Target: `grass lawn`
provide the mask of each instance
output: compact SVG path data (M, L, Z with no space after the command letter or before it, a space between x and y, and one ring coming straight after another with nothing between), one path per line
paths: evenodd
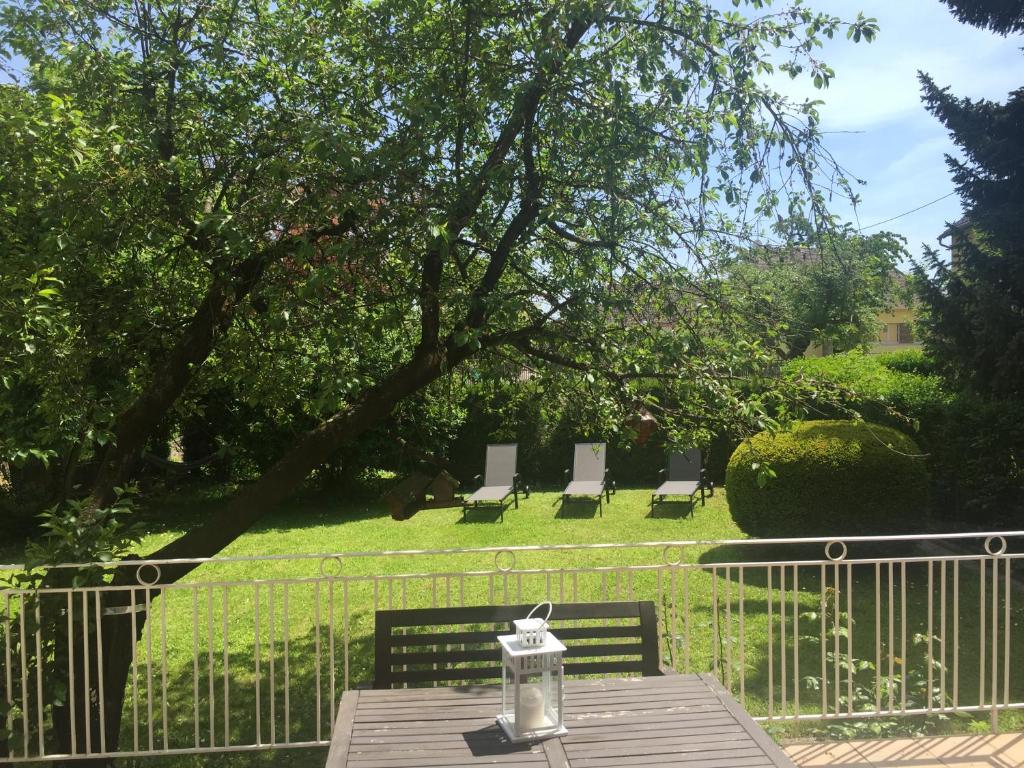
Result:
M162 744L165 689L169 746L189 746L198 728L201 743L224 744L224 677L229 679L231 743L254 742L256 700L261 710L260 738L268 740L272 721L277 739L307 740L328 730L330 719L329 649L333 640L337 661L336 695L342 684L341 649L350 649L349 680L353 686L371 679L373 607L536 601L551 593L555 599L656 599L667 622L662 640L666 662L700 671L715 668L739 690L739 574L736 568L711 570L710 562L778 558L820 559L820 548L769 553L760 548L692 547L683 552L684 563L705 563L705 568L656 573L570 575L579 567L663 564L662 549L591 550L519 554L515 569L552 568L554 573L494 576L494 555L439 555L266 561L203 566L164 599L155 598L139 652L139 736L144 746L152 723L154 743ZM464 522L458 509L425 510L408 521L394 522L376 501L319 496L295 500L235 542L223 555L231 556L510 546L529 544L583 544L744 538L730 518L723 491L689 515L686 505L671 505L652 516L647 490L621 490L598 518L595 504L579 503L561 509L556 493L537 493L506 512L504 524L481 512ZM745 706L756 715L781 709L784 649L788 712L794 712L794 679L799 681L802 712L818 704L821 669L818 643L821 571L817 565L799 569L799 590L792 592L792 568L786 568L785 621L779 621L781 569L751 568L743 574ZM907 609L907 667L926 675L926 642L914 643L914 635L928 635L928 574L924 566L910 566L906 574L906 602L902 599L899 567L895 571L893 655L897 677L903 657L900 611ZM976 700L980 676L977 572L960 568L959 698L962 704ZM151 552L222 503L216 495L179 494L145 511L150 530L142 550ZM856 658L875 661L875 567L852 568L853 647ZM253 764L314 765L324 757L321 750L279 750L272 753L158 759L161 765ZM320 570L352 577L491 572L464 580L451 576L323 582ZM888 670L887 573L882 567L882 668ZM1011 700L1024 701L1024 664L1011 674ZM1024 610L1012 606L1014 647L1024 642ZM932 573L933 635L938 634L939 571ZM122 748L132 748L133 702L129 696ZM847 611L848 576L844 565L838 573L843 589L840 611ZM834 705L833 666L828 659L827 701ZM262 686L257 698L254 665L258 641ZM271 658L275 666L277 695L268 694ZM873 678L862 670L854 681L870 681L867 694L873 701ZM804 638L793 647L794 612ZM972 726L960 719L939 726L957 730ZM154 718L148 716L147 690L153 690ZM833 620L832 594L827 588L829 626ZM825 586L833 585L836 573L828 567ZM842 671L840 694L846 696L846 671ZM336 622L333 637L326 627L331 614ZM286 659L290 684L281 682ZM794 650L801 666L794 676ZM166 671L159 661L166 646ZM145 663L152 646L154 664Z

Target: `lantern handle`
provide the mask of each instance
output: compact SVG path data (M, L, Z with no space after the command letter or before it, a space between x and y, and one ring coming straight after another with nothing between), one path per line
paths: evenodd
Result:
M543 620L545 626L548 626L553 609L553 605L551 601L543 601L535 606L529 613L525 619L530 619L537 610L547 604L548 609L547 614Z

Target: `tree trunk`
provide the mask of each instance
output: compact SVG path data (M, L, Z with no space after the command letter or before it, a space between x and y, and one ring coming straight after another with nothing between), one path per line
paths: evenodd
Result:
M213 556L233 541L298 487L318 465L387 417L401 400L435 380L453 362L441 351L420 351L406 364L397 369L382 383L368 392L349 408L334 415L306 434L280 459L255 482L241 489L220 512L216 513L200 526L175 540L151 555L154 559L199 558ZM163 568L163 582L177 581L196 566L189 564L177 564Z
M385 381L348 409L335 415L307 434L256 482L238 492L225 508L203 524L154 553L151 558L200 558L214 555L234 540L299 486L316 466L386 418L401 400L432 382L464 356L434 351L421 351L407 364L398 369ZM108 750L116 750L128 681L131 670L132 649L142 635L147 615L136 612L136 632L132 632L131 612L137 609L131 605L131 592L127 589L105 592L104 608L125 611L103 616L103 667L106 738ZM160 585L175 583L198 565L185 563L162 566ZM135 570L128 568L119 573L115 584L126 587L136 585ZM94 716L93 748L99 743L98 719ZM62 728L68 747L70 743L70 732ZM107 765L107 760L87 761L95 765ZM77 759L72 765L82 766L83 762ZM160 590L156 586L152 591L154 597ZM85 749L79 733L80 748Z
M94 616L95 622L101 622L103 645L98 647L96 632L88 629L89 651L89 666L93 673L87 686L82 673L85 659L84 643L86 636L80 620L74 622L69 647L62 648L59 655L66 660L69 653L72 657L76 676L73 685L75 696L75 708L70 708L70 696L65 707L53 707L53 732L59 751L70 754L72 742L80 755L91 746L92 751L100 751L104 743L108 751L116 751L119 740L124 703L134 649L141 637L146 617L145 613L136 613L136 632L132 632L131 611L144 609L145 602L140 592L124 591L100 591L100 616ZM58 765L76 768L83 766L98 768L113 765L113 757L59 761ZM101 735L99 670L101 661L103 672L103 724ZM85 716L86 702L89 706L88 727ZM93 613L95 606L90 599L88 610ZM72 717L75 724L75 734L72 738ZM138 606L132 605L132 594ZM67 643L68 638L62 638L61 642ZM88 729L89 743L85 738Z
M114 501L114 488L124 482L153 430L182 393L194 374L194 370L206 360L219 337L233 318L238 300L246 295L258 276L254 275L246 285L233 292L225 281L219 279L213 283L194 314L185 332L175 345L148 385L118 417L114 426L114 440L104 454L93 487L92 497L97 506L106 506Z

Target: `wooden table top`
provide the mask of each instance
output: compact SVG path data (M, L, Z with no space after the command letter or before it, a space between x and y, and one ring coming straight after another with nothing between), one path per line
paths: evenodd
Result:
M426 768L433 765L454 768L490 765L499 768L524 765L534 768L619 768L625 766L683 766L687 768L738 768L742 766L770 766L792 768L794 764L711 675L670 675L646 678L566 681L565 721L569 734L535 743L510 744L494 721L500 706L500 688L493 686L348 691L342 696L326 768Z

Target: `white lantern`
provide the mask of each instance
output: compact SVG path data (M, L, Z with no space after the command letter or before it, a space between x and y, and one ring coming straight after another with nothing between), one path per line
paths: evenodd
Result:
M545 642L548 623L553 607L549 600L539 604L532 609L525 619L519 619L512 621L516 632L516 638L523 647L535 647L542 646ZM549 608L545 619L534 618L534 613L545 605Z
M514 622L517 626L517 635L504 635L498 637L503 653L502 703L497 721L511 742L522 742L564 735L567 731L563 724L564 689L562 659L566 647L546 630L545 619L541 644L536 644L537 628L527 625L529 644L522 643L519 634L519 621Z

